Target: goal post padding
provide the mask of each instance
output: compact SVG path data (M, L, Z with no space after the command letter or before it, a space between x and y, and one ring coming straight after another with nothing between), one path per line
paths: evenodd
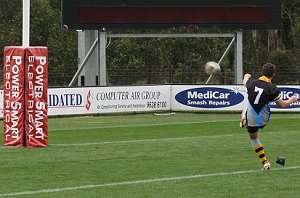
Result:
M48 91L47 93L48 81L48 49L45 47L26 47L25 64L25 103L25 120L26 118L25 127L26 147L44 147L48 145L48 118L47 114L48 110L47 105L47 99Z
M4 146L24 146L24 98L24 85L25 87L24 78L24 68L25 62L24 58L25 52L25 48L21 47L5 47L4 52L4 57L3 80L4 89L3 96L3 108L4 140Z
M47 105L48 71L48 51L47 47L30 47L26 48L22 47L5 47L4 52L4 98L3 102L4 108L4 145L7 146L44 147L48 145L48 109Z

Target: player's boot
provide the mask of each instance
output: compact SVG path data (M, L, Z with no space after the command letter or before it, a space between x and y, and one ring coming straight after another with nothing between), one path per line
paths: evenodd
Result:
M263 167L262 169L265 170L269 170L271 165L270 164L268 160L266 160L265 162L264 160Z

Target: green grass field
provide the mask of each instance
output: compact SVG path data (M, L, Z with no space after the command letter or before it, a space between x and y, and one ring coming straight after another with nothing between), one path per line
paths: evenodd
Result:
M300 147L299 114L273 114L269 123L260 134L260 138L272 167L270 171L262 171L260 161L251 147L245 129L238 128L240 114L204 114L178 113L173 116L155 116L147 114L89 117L55 118L49 119L49 147L45 148L0 148L0 197L26 197L30 198L59 197L87 197L120 197L124 198L141 197L169 198L180 197L280 197L300 197ZM286 166L282 167L275 163L277 155L282 155L286 157Z

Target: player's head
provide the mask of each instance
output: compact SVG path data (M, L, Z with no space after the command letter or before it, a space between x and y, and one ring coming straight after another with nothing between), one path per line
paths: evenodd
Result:
M276 73L276 69L275 65L274 65L270 63L265 63L267 64L263 65L261 73L262 75L267 77L270 78L274 77L275 73Z

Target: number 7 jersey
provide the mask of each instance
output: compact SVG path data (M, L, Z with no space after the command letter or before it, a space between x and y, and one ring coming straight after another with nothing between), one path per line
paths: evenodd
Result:
M254 127L258 127L266 125L268 123L270 115L270 103L281 99L280 92L276 85L272 84L270 79L264 76L263 76L256 80L251 80L253 79L248 80L246 84L248 95L248 101L246 117L247 119L247 126Z

